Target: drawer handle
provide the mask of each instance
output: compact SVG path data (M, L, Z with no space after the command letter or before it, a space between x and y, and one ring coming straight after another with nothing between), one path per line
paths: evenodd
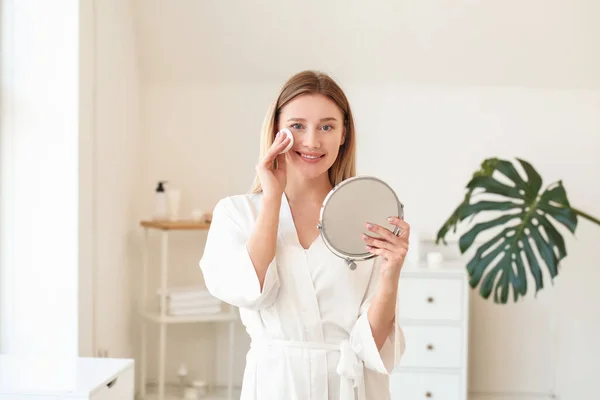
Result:
M427 350L432 351L434 348L433 344L428 344L427 346Z
M110 388L115 384L118 378L116 378L114 379L108 383L107 382L107 387Z
M434 298L432 297L428 297L427 300L428 303L432 303L434 302Z
M425 397L430 398L434 397L433 396L431 392L426 392Z

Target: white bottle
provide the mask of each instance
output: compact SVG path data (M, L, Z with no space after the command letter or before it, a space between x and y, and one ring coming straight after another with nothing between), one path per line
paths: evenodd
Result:
M153 219L158 220L166 220L168 215L168 208L167 197L165 191L164 185L167 181L159 181L155 191L155 207Z
M407 264L414 267L420 265L421 261L421 257L419 245L420 245L420 238L417 231L411 227L409 239L410 246L407 254L405 259Z
M181 199L181 189L169 188L166 191L167 204L168 208L168 216L171 221L176 221L179 217L179 211Z

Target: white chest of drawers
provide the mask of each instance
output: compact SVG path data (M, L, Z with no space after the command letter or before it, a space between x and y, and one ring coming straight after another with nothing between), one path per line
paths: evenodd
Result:
M401 323L406 339L406 348L404 356L399 365L390 378L391 400L467 400L467 390L469 297L470 290L464 263L446 263L435 269L414 267L403 269L400 281L398 303Z
M52 358L11 356L7 355L0 355L0 400L134 400L134 361L125 359L91 358L56 359Z

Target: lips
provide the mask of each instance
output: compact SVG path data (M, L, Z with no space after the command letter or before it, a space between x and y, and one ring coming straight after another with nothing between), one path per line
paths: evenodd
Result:
M311 163L315 163L319 161L326 155L323 154L306 152L296 152L296 153L303 161Z

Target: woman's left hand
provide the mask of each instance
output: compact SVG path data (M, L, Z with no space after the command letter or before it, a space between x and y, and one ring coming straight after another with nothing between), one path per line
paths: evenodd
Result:
M381 276L385 279L392 279L396 282L398 282L400 271L403 265L409 246L410 225L403 220L397 217L392 217L387 220L400 229L399 235L395 235L388 229L378 225L367 223L366 228L370 231L380 236L380 238L372 237L363 233L362 238L367 244L366 248L371 253L382 257L384 261L381 265Z

